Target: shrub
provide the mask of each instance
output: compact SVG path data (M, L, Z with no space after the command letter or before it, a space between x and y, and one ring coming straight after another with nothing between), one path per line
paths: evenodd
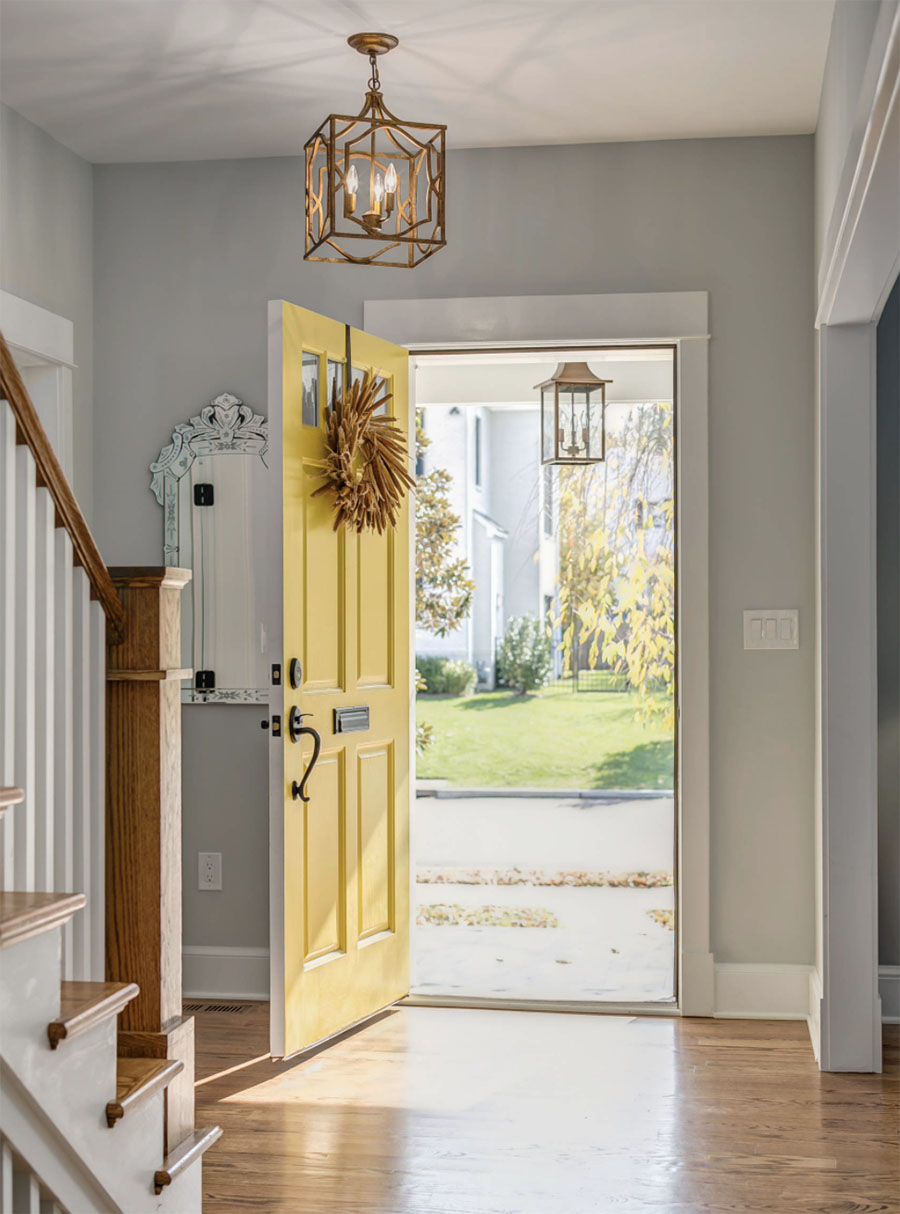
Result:
M525 615L509 619L497 653L498 677L502 683L518 694L524 694L542 687L549 681L552 671L551 644L546 625L536 617Z
M467 696L472 694L476 684L477 676L474 666L463 660L455 660L436 657L418 657L416 661L417 674L424 683L424 688L419 685L419 690L424 690L431 694L441 694L457 696Z

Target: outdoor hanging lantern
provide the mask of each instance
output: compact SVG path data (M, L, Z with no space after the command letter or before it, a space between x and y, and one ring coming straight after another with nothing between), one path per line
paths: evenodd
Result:
M534 387L541 389L542 464L592 464L605 460L605 427L606 385L614 382L596 377L585 362L559 363L552 377Z
M348 38L349 45L369 58L371 73L365 104L357 117L331 114L306 144L306 260L413 268L446 244L444 206L446 125L401 121L388 110L381 96L377 57L398 46L398 38L384 33L359 33Z

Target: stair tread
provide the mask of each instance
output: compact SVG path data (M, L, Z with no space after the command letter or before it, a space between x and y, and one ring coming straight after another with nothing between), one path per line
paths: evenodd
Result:
M183 1070L184 1064L180 1059L164 1059L119 1056L117 1060L116 1099L107 1103L106 1110L108 1126L112 1127L130 1108L164 1087Z
M122 983L75 981L63 981L61 985L60 1016L48 1025L48 1032L51 1048L56 1048L59 1042L87 1029L104 1019L118 1014L124 1006L139 994L139 987L133 983Z
M204 1154L223 1134L220 1126L208 1126L196 1130L180 1142L165 1158L162 1169L156 1171L154 1181L156 1194L161 1193L163 1188Z
M16 943L65 923L74 913L86 904L86 896L81 893L24 892L6 891L0 893L0 948Z
M0 787L0 813L10 806L17 804L24 800L24 793L23 789L15 787Z

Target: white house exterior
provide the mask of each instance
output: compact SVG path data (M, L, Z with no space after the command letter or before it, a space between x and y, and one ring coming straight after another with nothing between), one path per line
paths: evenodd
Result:
M461 519L455 548L468 561L475 586L472 610L459 629L443 638L421 629L416 630L416 653L423 655L466 659L478 669L480 683L493 686L495 648L509 618L520 615L542 615L546 608L545 596L552 595L557 566L557 552L553 525L545 525L543 517L545 484L539 457L539 409L535 406L502 405L464 406L440 404L424 409L424 426L430 445L424 455L424 472L439 466L452 473L449 491L452 511Z

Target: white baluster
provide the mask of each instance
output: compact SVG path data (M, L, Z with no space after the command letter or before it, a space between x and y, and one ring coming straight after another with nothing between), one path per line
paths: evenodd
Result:
M74 890L73 796L74 792L73 628L73 551L71 541L65 529L60 527L55 532L55 596L54 601L56 689L54 700L55 726L54 808L55 818L54 888L62 893ZM69 919L62 931L63 961L63 977L73 979L73 924Z
M4 1213L13 1209L13 1152L8 1140L4 1139L0 1143L0 1208Z
M14 888L20 891L33 890L35 869L35 797L36 685L35 625L36 539L36 472L33 458L27 446L23 444L16 449L16 484L15 643L16 656L15 671L15 782L24 789L25 799L15 810L14 841Z
M55 543L55 506L48 489L41 487L36 491L35 608L35 769L34 796L30 800L35 818L35 889L54 890L54 802L55 714L54 710L55 684L55 630L54 607Z
M73 738L74 752L73 773L73 887L76 892L90 893L91 838L92 813L91 748L91 672L90 583L82 568L75 568L73 575ZM73 977L78 980L90 980L90 931L86 912L82 911L75 916L73 932Z
M101 982L105 977L105 795L106 773L105 741L106 691L106 618L101 604L95 601L90 603L90 804L92 819L90 830L90 882L87 888L88 903L84 913L89 918L90 958L90 978Z
M16 1214L40 1214L40 1187L38 1179L23 1160L18 1160L18 1166L13 1174L13 1204L11 1208Z
M0 786L15 786L15 555L16 501L16 431L14 415L8 402L3 400L0 413L0 675ZM14 889L13 840L17 806L5 814L0 826L0 888Z

